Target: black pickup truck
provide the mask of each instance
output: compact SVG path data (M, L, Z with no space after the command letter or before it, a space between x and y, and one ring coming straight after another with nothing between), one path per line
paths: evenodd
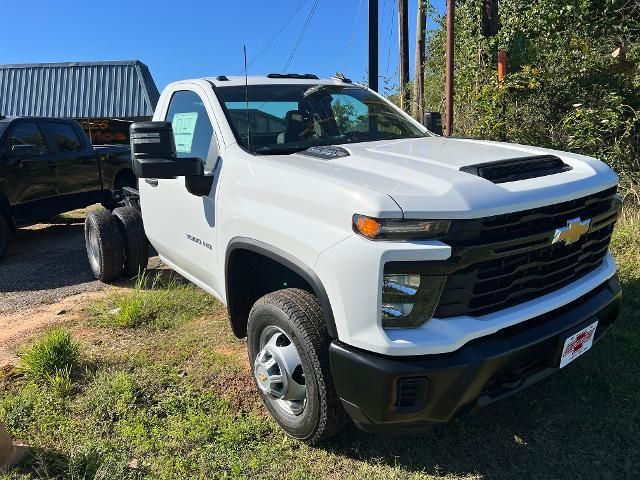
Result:
M93 146L79 124L74 120L28 117L0 117L0 260L5 255L9 241L18 226L35 222L69 210L85 207L94 203L101 203L110 209L118 203L122 188L136 185L136 179L131 168L130 149L126 146Z

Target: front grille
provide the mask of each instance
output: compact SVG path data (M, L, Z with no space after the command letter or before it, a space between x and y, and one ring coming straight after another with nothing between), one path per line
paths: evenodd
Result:
M437 268L439 274L447 274L447 279L434 318L444 318L464 315L473 316L484 315L529 301L568 285L598 268L606 255L621 203L613 188L599 193L571 201L524 211L473 220L461 220L453 222L444 242L452 246L452 257ZM589 231L576 242L569 245L562 243L551 244L555 229L566 225L567 221L578 217L592 220Z

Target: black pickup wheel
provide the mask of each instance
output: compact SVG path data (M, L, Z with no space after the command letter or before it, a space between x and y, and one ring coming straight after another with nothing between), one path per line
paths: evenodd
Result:
M119 277L122 273L125 259L124 240L117 219L107 210L96 210L90 212L87 216L85 222L85 242L90 265L94 275L97 279L106 282L111 281Z

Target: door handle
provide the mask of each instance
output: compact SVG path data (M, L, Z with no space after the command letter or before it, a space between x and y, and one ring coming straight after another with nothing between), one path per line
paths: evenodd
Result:
M145 178L145 182L152 186L158 186L158 181L157 179L149 178Z

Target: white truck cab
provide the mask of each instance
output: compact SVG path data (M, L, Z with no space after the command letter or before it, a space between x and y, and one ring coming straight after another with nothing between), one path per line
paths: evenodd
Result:
M133 164L139 179L140 217L132 208L92 214L87 219L87 246L94 274L103 281L146 265L144 233L165 264L227 305L232 331L239 337L248 337L249 356L258 389L269 411L288 434L313 443L338 432L350 416L361 428L372 431L416 430L501 399L553 373L589 349L615 321L620 305L620 288L608 246L621 203L616 193L618 178L610 168L594 158L533 147L434 135L383 97L342 77L322 80L312 75L272 75L257 77L217 77L175 82L162 92L153 120L132 125Z

